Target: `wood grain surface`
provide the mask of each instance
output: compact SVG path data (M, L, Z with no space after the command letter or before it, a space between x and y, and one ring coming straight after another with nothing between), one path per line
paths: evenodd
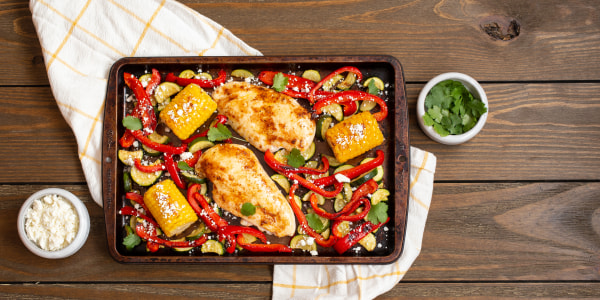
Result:
M469 1L437 0L392 1L342 0L321 1L267 0L198 1L182 0L184 4L217 22L266 55L345 55L382 54L395 56L403 64L409 108L411 145L433 152L438 157L434 192L420 255L401 283L378 299L448 299L549 298L600 299L600 76L600 6L595 0L503 1L473 0ZM267 299L271 297L272 265L123 265L112 259L108 254L102 209L91 200L82 172L72 131L61 115L51 91L27 0L0 2L0 140L0 287L0 298L158 298L177 295L181 298L244 299ZM438 144L426 137L418 126L415 111L416 98L424 84L435 75L450 71L467 73L483 83L491 108L486 126L477 137L465 144L452 147ZM63 187L84 199L92 220L90 237L78 254L63 260L44 260L33 255L21 244L16 231L17 214L23 201L33 192L46 187Z

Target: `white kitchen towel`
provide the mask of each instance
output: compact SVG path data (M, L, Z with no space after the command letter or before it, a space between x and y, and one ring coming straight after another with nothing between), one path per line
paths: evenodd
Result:
M108 73L113 63L121 57L136 56L193 56L262 55L259 51L250 47L221 26L191 9L173 0L31 0L30 7L42 49L52 91L61 112L74 133L78 144L78 153L91 194L95 202L102 206L101 185L101 152L102 120ZM291 265L276 265L274 271L273 299L295 298L300 299L369 299L388 291L399 281L419 254L421 242L433 187L433 177L436 161L435 156L430 153L411 147L411 181L407 229L404 252L396 263L388 265L330 265L326 266L316 265L297 266Z
M278 265L274 266L273 285L273 299L337 299L342 300L365 299L372 299L392 289L402 278L420 253L423 234L433 191L433 182L436 165L436 158L433 154L411 146L410 169L410 189L405 242L403 252L400 258L392 264L378 265Z
M95 202L102 206L101 175L101 160L102 122L107 82L110 69L114 62L122 57L141 56L226 56L261 55L260 52L250 47L225 28L188 7L171 0L30 0L30 6L33 20L40 42L53 95L62 114L74 133L78 146L78 153L91 195Z

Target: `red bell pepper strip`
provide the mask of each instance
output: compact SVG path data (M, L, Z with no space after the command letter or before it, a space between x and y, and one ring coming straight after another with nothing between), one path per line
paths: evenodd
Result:
M139 217L143 219L157 228L160 226L151 218L146 215L141 213L137 210L134 208L130 206L125 206L119 210L119 214Z
M128 147L132 146L135 141L135 138L127 129L119 140L119 144L124 148L128 148Z
M323 247L330 247L334 245L337 241L337 237L330 235L326 241L322 235L316 232L310 227L306 218L300 207L299 207L294 198L295 192L298 187L298 183L294 183L291 187L289 192L288 201L289 201L293 211L296 216L301 227L305 233L314 238L316 243Z
M372 232L379 228L390 220L389 216L385 222L381 222L377 224L374 224L369 221L363 223L356 227L345 236L337 241L333 246L336 251L340 254L342 254L345 252L367 235Z
M226 220L222 219L213 209L208 203L203 195L197 193L193 194L193 202L199 203L204 213L198 215L203 218L204 221L205 216L211 222L205 222L211 231L217 232L219 227L224 227L229 225Z
M188 188L187 198L190 205L195 212L203 221L207 225L211 231L218 231L218 226L217 222L210 217L208 212L201 208L198 202L199 197L197 191L201 185L198 184L193 184ZM203 196L202 199L206 202ZM211 208L212 213L215 213Z
M158 151L171 154L181 154L187 150L187 144L183 144L177 147L169 145L161 144L153 141L148 138L139 130L132 131L128 130L135 138L143 144L152 149Z
M192 136L182 141L184 143L188 144L195 140L197 138L202 137L206 137L208 133L208 130L206 130L198 134ZM227 123L228 119L226 116L222 115L217 115L215 119L216 119L216 121L213 127L217 127L219 123L223 124Z
M286 89L298 92L309 91L315 84L313 81L305 78L290 74L280 72L272 71L263 71L259 73L258 78L264 83L269 85L273 85L275 75L279 73L288 78L288 81L286 85Z
M354 114L358 110L358 106L357 101L350 101L345 104L343 108L343 112L344 116L349 116Z
M186 78L182 78L177 76L172 73L168 73L164 81L174 82L181 86L186 86L190 84L196 84L203 88L212 88L220 85L226 82L227 74L223 69L218 72L218 77L213 79L206 79Z
M316 101L316 92L324 83L329 81L330 79L339 74L346 72L350 72L354 73L357 77L357 81L361 81L363 76L361 72L358 68L350 66L346 66L341 68L334 71L324 78L319 82L309 91L308 95L308 99L311 104L314 104Z
M353 202L349 202L342 211L333 214L328 212L324 210L318 206L318 200L315 194L311 194L310 198L310 202L311 206L316 214L320 216L331 220L342 221L346 221L355 222L364 218L368 213L371 207L369 199L365 198L360 198ZM365 206L362 212L354 215L348 215L354 211L361 205Z
M166 153L164 153L165 165L169 173L171 178L177 186L178 187L182 189L185 189L186 187L185 183L184 183L179 175L178 170L179 170L172 156L172 154Z
M336 174L340 174L351 179L357 178L359 176L370 171L383 164L384 160L384 152L381 150L376 150L376 157L368 162L357 166L353 168L338 172ZM337 181L335 178L335 174L328 176L320 178L314 180L314 184L318 186L327 186L332 184Z
M125 72L124 75L124 80L126 84L133 92L137 100L136 106L134 108L134 115L138 117L141 121L143 126L143 130L148 134L152 133L155 129L157 125L157 121L153 106L149 96L139 80L133 75L129 73Z
M133 201L140 205L144 210L149 217L152 217L143 199L143 196L137 193L133 192L129 192L125 194L125 198Z
M191 158L184 160L185 163L193 169L199 159L201 155L202 151L200 150L198 151L196 151Z
M151 165L143 165L141 164L141 160L138 158L136 158L134 162L135 167L139 170L145 173L153 173L159 171L165 170L166 168L164 164L160 163L161 164Z
M268 242L267 241L266 236L260 231L254 228L245 226L227 225L228 226L223 226L218 228L218 235L220 236L233 235L240 235L244 233L249 234L256 237L262 241L264 243Z
M328 98L318 101L313 107L316 114L322 114L322 108L335 103L343 105L347 105L351 102L359 100L367 100L376 102L380 106L380 111L373 114L373 117L378 121L382 121L387 117L388 111L387 105L384 100L377 96L362 91L354 90L347 91L343 91L335 94Z
M237 235L237 243L244 249L248 250L252 252L274 252L291 253L292 249L286 245L278 244L258 244L246 243L245 239L244 239L243 235Z
M266 163L274 170L282 173L286 172L295 173L300 173L316 175L322 174L326 173L329 169L329 163L328 159L324 156L322 156L323 168L319 169L304 167L293 167L289 165L279 162L275 157L273 153L269 150L266 150L264 158Z
M140 223L138 223L135 229L138 236L143 239L157 244L163 245L174 248L187 247L196 247L200 246L205 243L208 239L204 235L199 238L195 240L189 241L173 241L162 239L154 235L150 235L144 228L144 226Z
M289 180L298 182L299 184L312 191L321 195L326 198L332 198L339 194L343 188L343 183L337 181L333 182L335 189L331 191L328 191L316 185L312 182L299 175L295 173L289 172L283 172L282 174L288 178Z
M152 74L151 78L148 83L145 90L146 90L147 95L149 96L154 94L154 91L161 81L161 76L159 71L155 69L152 69Z

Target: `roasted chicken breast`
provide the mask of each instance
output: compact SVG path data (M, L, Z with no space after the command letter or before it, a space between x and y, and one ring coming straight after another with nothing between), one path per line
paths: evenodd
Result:
M195 166L196 172L201 176L205 177L213 183L212 196L215 202L222 208L262 230L279 237L294 235L296 227L294 214L288 201L262 167L258 159L251 150L244 146L233 144L219 144L204 152ZM241 211L242 205L247 202L252 203L256 208L255 214L248 216L243 215Z
M314 139L316 128L315 122L311 117L311 113L304 108L293 98L275 91L271 89L242 82L231 82L221 86L214 91L213 98L217 105L219 113L228 117L228 123L232 128L252 145L263 152L269 150L274 152L281 148L290 151L294 148L304 151L310 146Z

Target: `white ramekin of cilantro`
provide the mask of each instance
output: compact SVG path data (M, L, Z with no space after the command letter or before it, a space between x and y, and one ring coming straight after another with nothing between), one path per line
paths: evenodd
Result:
M420 127L432 140L449 145L455 145L463 143L469 140L479 133L486 121L489 109L486 94L478 82L471 77L461 73L452 72L438 75L428 82L420 92L417 104L417 114Z

